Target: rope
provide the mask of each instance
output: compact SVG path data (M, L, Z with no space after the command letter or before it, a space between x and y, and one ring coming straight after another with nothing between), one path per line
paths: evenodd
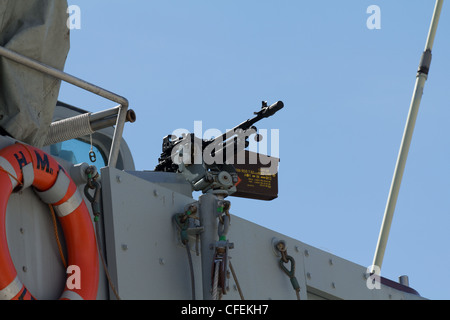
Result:
M212 294L213 300L219 300L218 293L218 285L219 269L220 261L216 261L215 264L215 268L213 286L213 290Z
M96 241L98 250L102 263L108 282L113 292L117 299L117 300L121 300L120 296L118 294L112 281L109 273L107 267L101 248L99 241L100 237L98 221L97 219L95 222Z
M101 187L99 182L95 181L98 177L98 173L93 176L96 170L94 166L89 166L89 168L85 171L88 176L88 181L84 189L84 194L87 199L91 204L92 210L94 216L95 234L98 252L100 256L103 268L108 281L110 287L117 299L118 300L122 300L118 294L110 276L105 260L102 249L103 246L100 243L101 239L99 223L99 218L101 215L101 207L99 198L100 194L99 192ZM94 196L90 196L89 189L94 189Z
M232 264L230 260L229 263L230 269L231 271L236 284L241 300L245 300L241 289L236 275Z
M0 165L0 171L1 171L7 174L15 180L18 184L19 185L23 185L23 183L18 179L2 167Z
M55 213L53 206L49 204L48 206L49 206L53 223L54 233L58 247L59 252L64 268L67 269L67 265L66 260L64 256L61 243L59 238L58 229Z

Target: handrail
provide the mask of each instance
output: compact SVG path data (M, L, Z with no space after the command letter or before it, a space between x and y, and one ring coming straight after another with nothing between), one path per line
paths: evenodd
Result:
M30 68L71 84L109 100L114 102L119 103L117 114L117 120L108 161L108 166L112 167L116 167L120 147L120 143L123 135L124 126L127 118L127 114L129 103L127 99L121 96L95 85L83 80L45 64L0 46L0 56L2 56L17 63L21 64Z

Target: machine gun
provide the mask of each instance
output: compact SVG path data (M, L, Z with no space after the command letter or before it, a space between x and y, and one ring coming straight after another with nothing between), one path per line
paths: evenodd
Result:
M266 101L263 101L261 110L255 113L254 117L245 121L218 137L208 140L198 138L192 133L184 134L180 137L169 135L163 138L162 151L161 155L158 160L159 162L154 171L167 172L173 172L182 173L186 179L192 184L193 190L206 192L210 190L217 190L231 194L237 190L235 186L238 181L238 177L233 163L236 155L248 147L249 143L248 139L252 134L256 134L255 139L259 140L262 138L257 133L257 128L253 125L263 119L271 116L284 107L283 101L279 101L269 106Z

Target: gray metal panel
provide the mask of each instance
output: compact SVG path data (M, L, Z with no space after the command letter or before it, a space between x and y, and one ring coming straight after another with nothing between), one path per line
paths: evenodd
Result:
M103 168L102 173L104 210L105 214L106 242L109 267L122 299L191 299L191 289L187 256L185 250L179 242L172 218L175 213L183 211L185 205L193 202L193 199L127 173L115 169ZM367 268L361 266L233 215L227 237L234 245L234 249L230 250L231 260L244 295L246 299L297 299L288 276L279 268L279 260L273 247L273 238L286 241L288 253L296 260L296 276L301 288L301 299L422 299L421 297L381 285L381 289L368 289L367 284ZM202 299L202 279L200 258L193 253L197 299ZM229 280L230 291L222 298L237 300L241 299L232 276ZM232 207L232 211L238 212L239 208Z
M292 256L296 262L296 276L301 288L301 299L419 299L423 299L419 296L403 292L384 285L379 289L368 289L367 284L367 268L356 264L324 251L237 217L232 216L228 239L235 244L234 249L230 251L233 264L246 299L296 299L295 293L287 275L281 271L278 263L279 259L272 248L272 240L275 238L286 242L288 254ZM225 299L240 299L235 290L231 290L229 295L224 296ZM289 269L289 265L285 266Z
M280 257L276 255L272 245L273 238L286 241L286 237L278 233L255 224L233 215L227 237L230 242L234 243L234 249L230 250L231 260L244 296L246 300L266 300L270 299L275 300L292 300L297 298L288 276L280 270L279 263ZM305 288L305 279L303 275L303 256L299 255L294 257L296 263L296 270L295 274L301 288L300 296L303 301L307 299ZM234 281L230 278L230 292L222 298L225 299L240 299L238 292L234 286ZM294 248L291 243L287 243L288 247L288 254L294 256ZM230 209L237 213L238 208L234 208L232 204Z
M191 293L186 251L178 242L172 219L174 213L183 211L186 204L193 202L192 198L180 194L122 171L110 168L103 168L101 172L102 176L102 190L105 219L105 233L108 264L113 281L117 284L117 289L122 299L190 299ZM199 258L193 254L193 263L196 270L200 270ZM201 282L197 282L197 292L201 293ZM201 280L200 273L196 271L196 278Z
M192 187L190 183L182 175L175 173L166 172L144 171L130 171L126 170L127 172L140 178L157 184L163 187L192 198Z
M304 269L307 286L308 291L312 293L328 299L365 299L369 300L374 299L381 299L385 300L392 299L422 299L421 297L413 294L403 292L382 284L380 285L380 289L375 288L371 289L367 284L368 272L367 267L364 267L324 251L305 244L300 245L300 242L294 241L299 247L299 254L304 254Z

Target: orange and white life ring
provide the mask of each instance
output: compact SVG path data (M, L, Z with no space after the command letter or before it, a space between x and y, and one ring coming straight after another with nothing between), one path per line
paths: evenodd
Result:
M7 300L28 300L35 299L19 279L8 248L5 225L6 210L10 195L15 190L33 186L41 200L53 206L56 212L64 234L67 248L68 266L77 266L80 271L80 283L76 289L67 287L67 282L60 299L69 300L81 299L88 300L96 300L99 278L99 265L94 230L88 209L74 182L57 161L40 149L17 143L0 150L0 282L0 299Z

